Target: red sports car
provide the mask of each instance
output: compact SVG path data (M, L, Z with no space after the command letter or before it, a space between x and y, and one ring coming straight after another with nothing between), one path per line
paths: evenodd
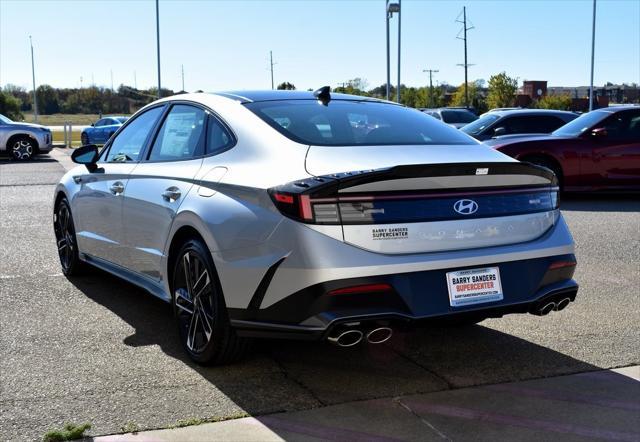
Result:
M520 160L542 165L554 171L564 191L640 191L640 106L621 106L600 109L584 114L548 135L532 135L519 137L507 136L486 141L485 143L506 154Z

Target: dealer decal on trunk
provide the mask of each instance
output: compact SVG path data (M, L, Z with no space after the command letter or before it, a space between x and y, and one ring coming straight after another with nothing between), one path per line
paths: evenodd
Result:
M398 227L394 228L376 228L372 229L372 239L375 240L402 239L408 238L408 228L404 227Z

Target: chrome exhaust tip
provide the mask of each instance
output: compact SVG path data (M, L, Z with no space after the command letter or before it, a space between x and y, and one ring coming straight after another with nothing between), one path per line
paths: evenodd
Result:
M567 307L571 301L571 299L567 297L562 299L556 303L555 308L556 311L560 311Z
M370 330L366 335L366 339L369 344L380 344L385 342L390 339L393 334L393 330L388 327L381 327Z
M359 330L355 329L350 329L340 333L336 336L329 336L327 339L329 342L340 347L349 347L354 346L361 342L363 338L363 332Z
M541 307L537 309L536 314L540 316L544 316L548 314L556 308L556 303L554 302L548 302Z

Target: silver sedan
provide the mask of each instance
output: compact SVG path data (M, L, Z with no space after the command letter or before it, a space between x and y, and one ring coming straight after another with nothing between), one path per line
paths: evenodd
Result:
M77 148L72 157L80 165L63 176L54 194L54 228L63 272L71 278L91 265L121 277L173 305L179 334L188 356L203 364L225 363L241 357L252 337L269 337L328 341L343 347L386 342L395 329L443 321L462 325L511 313L531 313L542 316L574 302L579 287L572 278L576 264L573 240L559 210L557 179L548 169L519 162L414 109L379 100L331 93L327 86L315 92L278 91L180 95L159 100L140 110L115 133L100 152L92 145Z
M5 116L0 114L0 152L7 152L13 159L21 161L28 160L36 155L50 152L52 148L52 135L50 129L42 125L15 122Z

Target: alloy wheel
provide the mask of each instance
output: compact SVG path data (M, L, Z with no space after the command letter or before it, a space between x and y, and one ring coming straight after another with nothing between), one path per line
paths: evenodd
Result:
M190 250L186 250L181 257L174 278L174 288L175 304L180 325L186 338L186 348L195 354L203 352L213 337L215 312L213 292L211 276L204 262L197 254Z
M75 250L75 244L74 235L69 208L66 204L61 203L58 207L54 224L58 252L61 264L65 270L68 270L71 266Z
M30 140L22 139L15 142L12 147L12 153L14 158L18 160L27 160L31 158L33 154L33 146Z

